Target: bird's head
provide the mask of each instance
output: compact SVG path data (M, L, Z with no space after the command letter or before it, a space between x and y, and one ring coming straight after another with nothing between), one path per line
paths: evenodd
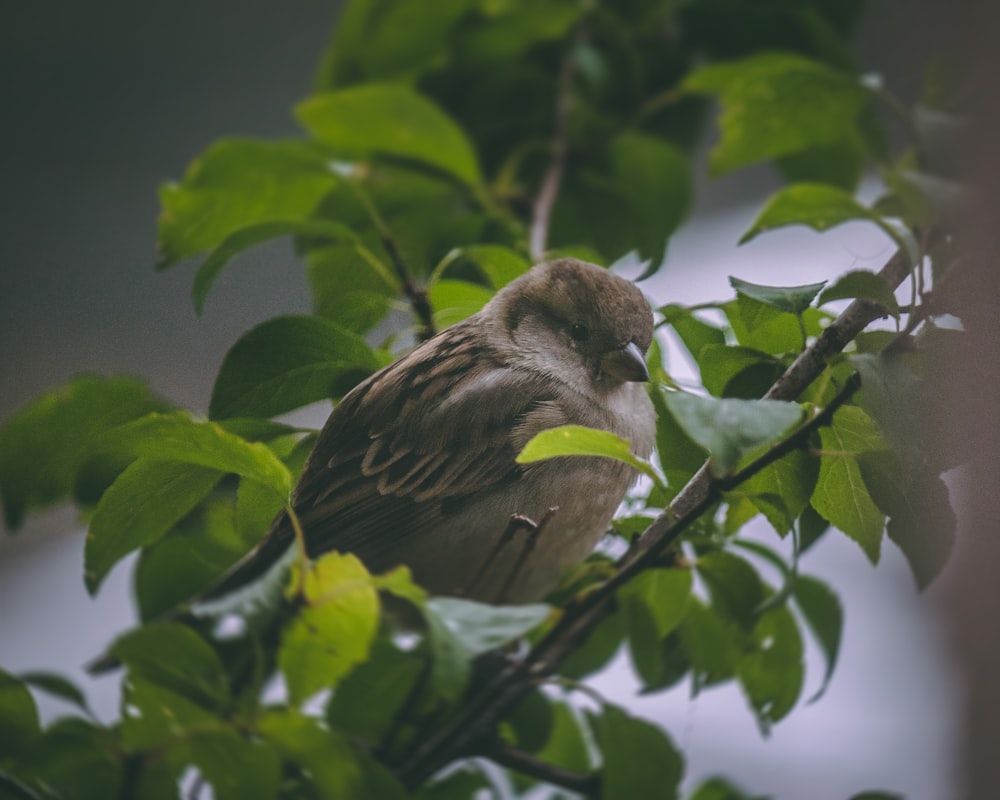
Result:
M650 377L643 358L652 339L653 319L649 304L635 284L601 267L572 258L564 258L539 264L501 290L484 310L491 326L507 344L503 353L524 366L548 374L571 386L610 390L626 382L647 381Z

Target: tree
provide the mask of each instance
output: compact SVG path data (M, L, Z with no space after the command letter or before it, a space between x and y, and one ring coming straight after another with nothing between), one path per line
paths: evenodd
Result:
M84 578L93 592L116 561L139 549L135 583L142 624L111 647L127 671L122 723L107 729L80 716L40 729L29 687L83 704L81 691L56 675L3 676L1 787L14 797L170 796L191 765L219 797L467 797L489 780L473 767L439 777L439 769L477 753L521 776L604 797L676 796L684 758L663 731L601 701L583 715L552 686L575 691L624 644L648 691L666 691L689 679L695 690L738 682L763 729L790 713L803 690L803 638L813 636L834 670L843 620L834 590L798 570L798 557L832 526L858 542L875 562L885 533L905 552L920 586L933 579L950 549L953 521L940 475L958 456L925 448L935 399L922 389L923 375L963 347L961 333L934 322L950 310L947 287L961 274L962 246L950 234L965 195L952 179L947 131L961 129L938 71L925 99L935 115L901 109L879 85L863 80L845 40L859 8L854 4L636 0L587 4L458 0L434 3L349 3L321 67L316 94L295 109L308 137L284 141L220 140L162 193L161 267L206 253L192 290L200 312L219 272L242 250L278 236L293 236L307 266L317 313L266 321L237 341L220 367L207 420L197 419L132 379L80 378L16 413L0 433L0 484L9 528L35 509L71 498L91 517ZM249 634L222 640L200 627L161 621L247 550L283 506L313 437L272 417L344 391L393 356L365 339L401 297L410 305L418 338L473 312L498 288L546 253L572 253L605 265L632 251L655 272L690 202L693 155L713 106L721 104L721 137L708 162L714 174L772 161L786 180L743 239L789 224L829 227L859 218L880 226L899 247L880 273L853 272L810 286L775 287L735 281L728 302L658 308L660 337L677 337L699 368L705 392L679 392L653 350L659 457L604 549L566 579L547 606L493 607L424 595L403 570L373 576L350 554L332 554L276 575L222 607L196 609L205 618L238 615ZM588 432L564 431L529 444L525 459L584 452L620 458L620 442ZM795 544L793 561L739 535L744 522L759 514ZM286 591L302 602L274 645L254 635ZM903 153L894 153L883 130L885 110L901 114L912 128ZM859 178L874 164L885 191L871 207L853 198ZM262 702L265 680L276 665L288 692L280 703ZM698 789L697 797L741 796L720 778ZM487 655L519 639L523 655L497 663ZM757 567L776 566L781 584L770 586ZM911 300L901 307L893 291L906 282ZM853 301L838 316L827 310L837 300ZM883 317L896 328L867 330Z

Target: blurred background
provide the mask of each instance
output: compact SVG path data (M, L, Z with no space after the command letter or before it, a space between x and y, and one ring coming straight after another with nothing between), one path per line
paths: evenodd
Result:
M0 202L0 421L29 400L82 372L139 374L177 404L204 412L216 371L228 347L251 326L271 316L309 310L305 277L286 242L255 249L223 274L202 318L195 316L189 294L194 264L183 264L165 273L154 273L158 185L181 175L188 162L219 136L296 136L290 106L309 92L313 70L335 24L339 3L304 0L289 4L253 0L181 0L168 4L99 0L41 0L7 8L0 32L0 155L4 185ZM624 658L597 681L599 691L666 725L689 759L686 786L707 774L725 773L751 791L783 800L845 798L864 789L883 788L916 800L982 796L964 790L963 656L983 631L954 624L997 607L962 595L964 570L978 560L965 539L945 573L931 589L918 596L904 559L888 541L877 571L847 537L830 535L807 555L802 569L831 583L845 603L846 631L837 673L822 701L798 709L764 740L736 688L708 691L692 701L683 690L638 699ZM46 669L64 672L83 684L99 716L117 715L117 677L88 680L80 666L132 620L128 561L117 567L96 598L88 598L82 582L83 531L73 512L65 510L31 518L17 536L0 536L0 666L8 670ZM745 170L715 183L702 182L693 217L671 243L666 269L642 287L656 302L698 302L728 297L728 274L763 283L809 283L858 268L878 269L892 250L877 231L850 225L823 236L795 229L734 247L772 183L768 170ZM857 41L862 63L907 101L916 98L924 59L957 41L968 21L958 3L870 1ZM817 689L823 668L817 658L808 665L808 678ZM327 410L314 408L309 422L321 425ZM49 717L66 709L50 703L42 709Z

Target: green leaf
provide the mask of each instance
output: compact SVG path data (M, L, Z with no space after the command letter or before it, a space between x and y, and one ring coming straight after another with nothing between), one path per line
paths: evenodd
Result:
M22 754L17 763L18 776L34 785L44 786L46 791L38 795L31 794L27 797L56 797L77 800L103 800L121 796L122 765L116 744L106 728L99 727L77 717L55 720L30 750Z
M0 669L0 760L4 760L30 748L40 735L40 726L36 706L30 692L21 680Z
M586 737L577 711L566 702L555 701L551 704L553 715L551 731L543 748L537 753L537 757L547 763L570 770L585 773L593 769Z
M703 348L708 345L725 346L725 333L719 328L700 319L687 308L674 304L670 304L659 309L666 323L672 326L695 362L700 365L700 355Z
M801 451L793 451L747 480L737 490L745 494L753 505L764 515L780 536L785 536L808 505L818 478L820 460Z
M928 451L934 447L927 439L928 427L921 401L928 393L928 386L909 366L903 357L896 353L883 353L876 355L866 354L851 356L849 362L861 376L860 404L885 434L907 469L918 469L928 462Z
M220 140L190 165L181 183L164 185L160 194L162 211L159 223L159 242L162 253L161 267L167 267L182 259L221 246L226 239L238 231L263 223L284 222L308 219L322 198L338 180L328 167L328 155L309 143L298 141L259 141L244 139Z
M726 303L723 307L737 340L740 345L773 355L799 352L805 345L803 338L803 327L795 314L781 311L771 305L759 301L742 294L738 294L736 300ZM810 311L808 308L803 317L803 322Z
M859 544L872 562L877 564L885 521L884 516L875 505L864 482L855 456L859 453L886 449L883 440L869 417L860 408L845 405L836 412L831 426L821 429L820 434L823 452L817 484L811 499L811 505L820 515Z
M850 800L905 800L905 796L897 793L884 791L864 791L851 796Z
M731 473L743 457L754 450L777 440L802 418L802 410L797 404L767 400L716 399L675 392L666 396L666 403L677 420L691 438L708 450L715 474L721 476Z
M677 798L679 787L684 771L684 759L667 734L652 723L629 715L622 709L605 704L599 715L589 712L588 716L603 758L600 774L601 798Z
M51 696L62 700L75 706L86 714L91 714L85 695L79 687L64 676L52 672L32 671L19 674L18 678L26 684Z
M281 762L275 749L267 743L258 740L245 738L234 731L221 730L200 733L195 737L184 740L171 750L171 759L192 764L198 767L202 777L212 788L212 796L218 800L272 800L277 797L281 775Z
M116 428L101 438L100 443L102 449L140 457L198 465L251 478L271 487L279 496L287 498L291 489L291 477L288 469L266 445L247 441L226 431L216 423L194 421L182 411L169 414L154 413Z
M867 270L857 270L846 273L821 292L817 304L821 306L827 303L840 299L857 298L866 300L879 304L897 319L899 318L899 305L892 290L881 276Z
M492 785L485 775L469 766L467 761L465 767L461 766L450 772L444 777L428 781L417 793L412 795L413 800L466 800L479 797L485 792L492 792Z
M285 628L278 660L292 703L299 704L323 688L334 686L359 663L367 659L378 627L379 615L379 600L370 575L358 558L352 554L332 552L324 555L306 572L293 577L293 586L298 585L306 605L292 623Z
M321 220L278 220L263 222L234 231L218 244L201 265L196 273L192 287L192 295L196 312L201 315L205 301L217 277L228 262L241 252L257 244L273 239L289 235L298 235L327 238L336 240L351 241L357 238L351 230L336 222Z
M583 243L594 248L608 260L613 260L635 249L643 259L651 259L657 267L663 262L667 240L683 219L691 204L690 170L686 157L671 143L645 134L629 133L614 138L605 153L593 158L588 166L570 172L553 212L551 238L553 248Z
M826 661L826 667L822 683L818 691L810 698L809 703L817 701L825 692L833 675L838 658L843 629L843 609L838 597L826 584L815 578L800 574L796 578L793 591L793 597L808 627L818 643Z
M536 753L545 747L553 732L555 723L555 705L540 689L530 692L517 702L507 717L506 724L517 747L525 752Z
M172 691L192 702L207 708L224 706L229 698L229 688L222 664L217 654L203 639L188 626L176 623L157 623L138 628L120 637L111 647L111 651L129 670L130 676Z
M562 663L559 669L560 674L570 679L579 680L591 675L603 669L619 651L625 634L625 622L621 614L610 614L605 616L575 649Z
M473 262L494 290L499 290L524 273L530 268L531 264L516 251L499 245L484 244L464 247L461 251L461 256Z
M191 735L193 731L221 726L221 719L213 713L184 695L144 678L131 674L126 677L123 687L120 730L121 744L126 752L134 753L166 746Z
M382 263L355 244L334 244L309 248L307 255L307 271L315 312L356 333L364 333L381 321L388 311L400 288L398 282Z
M494 606L457 598L435 597L428 600L424 612L429 627L431 647L434 658L431 675L431 682L438 696L446 700L456 700L465 688L472 659L485 652L502 646L528 633L548 617L550 607L543 604L516 606Z
M259 719L258 728L262 736L275 747L283 758L299 766L312 790L301 788L293 795L323 798L325 800L403 800L407 796L391 775L367 757L354 750L345 736L339 732L326 728L321 721L304 715L294 710L275 710L265 714Z
M813 300L826 283L825 281L819 283L797 286L779 287L754 284L730 275L729 280L730 284L737 292L783 311L798 315L811 305Z
M608 431L595 429L576 425L564 425L537 433L524 447L516 459L518 463L525 464L562 456L596 456L610 458L626 464L648 476L657 484L662 484L662 480L651 465L635 456L631 451L629 442Z
M360 664L341 681L327 709L327 719L331 726L372 748L377 748L400 721L399 717L426 670L426 658L412 652L399 651L388 639L380 638L375 641L368 659Z
M685 613L690 595L693 571L680 569L655 569L643 572L619 591L618 598L624 617L632 662L637 672L647 687L656 687L662 676L663 640L677 628Z
M112 567L122 558L134 550L152 544L161 538L204 499L221 478L222 473L215 469L179 462L163 461L140 457L125 469L101 498L90 524L85 545L85 582L89 593L94 594Z
M493 297L493 291L467 281L451 280L439 280L432 285L428 293L431 305L434 310L434 319L438 329L444 329L478 312Z
M220 575L256 542L239 537L233 503L208 501L199 506L163 538L141 551L134 575L134 589L141 620L146 621L155 619L210 587ZM274 496L273 492L266 490L269 495Z
M210 416L214 419L241 416L271 417L338 394L342 394L383 365L361 337L326 319L310 316L283 316L264 322L243 336L227 353L215 382L210 405Z
M887 531L889 538L901 549L909 564L919 589L925 589L943 569L955 545L956 518L950 504L948 488L941 478L926 469L907 469L890 453L869 453L859 456L859 465L862 477L875 504L881 512L889 516Z
M720 120L721 140L710 155L710 172L717 176L738 168L819 147L832 146L857 137L859 115L868 102L868 93L854 77L817 62L790 53L766 52L753 55L740 61L714 64L700 68L686 77L682 87L691 92L718 94L722 105Z
M741 659L737 667L739 680L756 715L762 731L766 734L772 724L782 719L791 711L801 692L804 678L803 643L795 619L786 606L773 608L760 616L752 632L753 649Z
M747 347L709 344L701 349L699 364L703 386L711 394L718 397L727 396L730 386L739 379L752 373L761 375L761 380L767 388L784 369L783 364L772 356L759 350ZM756 392L754 397L759 397L764 392Z
M896 228L885 221L883 217L858 203L850 193L832 186L821 184L800 183L783 188L774 193L750 228L740 239L741 245L763 232L785 226L801 224L822 232L841 224L855 220L870 221L880 228L905 252L909 252L909 245Z
M768 800L768 798L758 795L748 795L725 778L715 776L703 781L687 800Z
M145 383L130 377L112 377L82 376L42 396L13 414L0 429L0 494L3 500L6 525L13 530L19 527L27 511L47 507L68 497L96 442L109 429L153 411L166 409L166 403L151 393Z
M712 600L713 609L724 617L735 621L745 630L751 630L758 620L759 610L766 597L765 587L756 570L750 562L730 552L717 550L701 556L696 564L699 575L706 583Z
M482 183L476 156L471 144L460 127L436 105L415 91L402 86L367 84L313 97L296 108L296 116L315 138L330 148L338 156L351 159L375 156L387 156L422 163L448 173L470 186L477 187Z
M702 689L727 680L733 677L739 655L739 651L724 620L712 609L693 596L689 602L687 611L678 629L679 640L690 663L692 678L692 695L696 696Z

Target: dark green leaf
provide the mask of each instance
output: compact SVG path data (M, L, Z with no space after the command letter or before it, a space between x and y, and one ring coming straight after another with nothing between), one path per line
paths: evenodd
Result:
M544 747L537 753L537 757L546 763L583 773L588 772L593 768L588 748L587 739L582 729L581 719L575 709L567 703L556 701L552 703L553 716L551 732Z
M701 320L685 307L672 304L659 308L660 313L664 316L664 321L672 326L696 363L700 364L700 355L702 348L708 345L714 345L721 346L725 345L725 335L722 329Z
M334 686L359 663L367 659L378 626L379 614L379 600L371 576L358 558L352 554L332 552L324 555L307 571L293 578L293 586L297 586L306 605L285 629L279 654L279 667L285 679L291 701L297 705L323 688Z
M201 314L206 299L218 275L229 261L241 252L257 244L273 239L289 235L297 235L326 238L344 241L350 241L356 238L352 231L339 223L325 220L278 220L263 222L237 230L230 234L212 251L199 268L192 285L192 296L197 314Z
M905 796L897 793L882 791L866 791L853 795L849 800L905 800Z
M364 252L356 245L334 245L310 248L307 257L307 271L315 309L317 313L331 320L343 328L356 333L365 333L384 318L400 288L396 279L374 255Z
M273 800L277 797L281 772L280 758L274 748L265 742L245 738L234 731L220 730L202 733L182 742L171 751L171 759L196 765L207 784L211 785L214 799L219 800Z
M812 301L824 286L826 282L797 286L778 287L755 284L730 276L729 281L731 286L739 293L774 307L781 311L800 314L811 305Z
M752 632L753 649L740 660L737 669L740 682L756 715L762 731L768 732L771 724L784 718L793 707L801 692L804 678L803 644L795 619L786 606L773 608L761 615Z
M39 720L35 703L30 692L21 680L0 669L0 759L6 759L30 747L40 734Z
M823 305L831 301L850 298L859 298L877 303L898 319L899 315L899 306L892 290L881 276L867 270L857 270L849 272L842 276L834 283L823 290L818 298L818 305Z
M134 753L168 745L191 735L192 731L221 725L221 719L184 695L141 677L129 675L124 682L122 701L122 718L120 728L121 744L125 751Z
M310 316L283 316L265 322L244 335L228 352L214 384L209 415L215 419L237 416L273 416L332 396L337 388L349 388L383 365L361 337L326 319Z
M337 179L328 168L328 155L308 143L299 141L264 141L229 139L216 142L208 151L190 165L181 184L164 185L160 194L162 210L159 226L159 242L162 253L161 267L167 267L180 260L217 247L235 232L263 223L308 219L321 199L335 184Z
M708 344L701 349L699 363L702 382L705 389L716 397L727 396L729 388L738 377L754 372L759 372L765 385L769 387L771 383L784 369L782 363L769 354L748 347ZM764 392L759 392L754 396L759 397Z
M747 242L763 232L777 228L792 225L806 225L820 232L850 221L861 220L872 222L882 229L904 252L908 251L908 244L897 229L888 223L878 214L858 203L850 193L832 186L821 184L795 184L779 190L771 196L766 205L748 231L742 236L740 243Z
M229 699L229 689L221 661L213 649L189 627L174 623L149 624L125 634L112 645L111 651L129 670L130 676L161 688L169 689L188 700L206 708L223 706Z
M52 672L32 671L19 674L18 678L26 684L51 696L62 700L75 706L87 714L91 713L85 696L78 686L64 676Z
M692 695L697 695L702 689L734 677L739 650L725 621L713 610L692 596L687 611L678 629L679 639L690 664L692 675Z
M686 78L683 86L690 92L719 94L723 109L720 118L721 140L710 156L710 170L715 176L741 167L818 147L831 146L856 137L859 114L868 102L867 92L853 76L791 53L757 53L738 62L713 64L697 70Z
M777 160L777 166L786 183L813 183L828 184L847 191L856 190L872 148L861 132L845 132L842 139L834 144L814 147L784 156ZM861 127L864 123L864 110L862 114Z
M814 490L819 471L820 460L801 451L793 451L758 473L742 484L739 489L769 521L779 535L786 535L807 506Z
M927 424L923 417L920 401L929 392L926 383L912 371L904 359L897 354L882 353L878 355L861 354L850 357L849 362L860 374L862 382L860 404L884 433L907 469L917 469L928 462L928 450L933 448L927 440Z
M387 156L423 163L448 173L474 188L482 182L476 156L471 144L460 127L436 105L413 90L403 86L368 84L313 97L299 105L296 111L298 118L314 137L327 146L338 156L346 158L363 158L371 156Z
M885 450L884 442L871 420L861 409L853 406L844 406L835 413L832 426L820 430L822 449L826 451L821 460L819 474L811 502L814 509L830 523L841 530L860 545L872 563L877 563L885 521L884 516L875 505L862 478L856 458L857 453Z
M716 399L675 392L666 396L666 404L689 436L708 450L716 476L731 473L743 457L755 449L775 441L801 419L802 411L798 404L765 400Z
M642 573L619 591L618 598L624 617L632 663L645 685L650 688L656 687L663 678L663 641L680 623L686 610L692 582L692 570L672 569L654 569Z
M668 142L642 134L622 134L611 142L603 161L593 161L594 165L571 172L553 213L551 238L554 248L582 243L594 248L608 260L613 260L633 250L657 266L663 261L667 240L687 213L691 200L689 166L684 155Z
M75 800L104 800L120 796L122 766L119 754L115 752L113 738L108 735L108 731L79 718L64 718L53 722L30 750L18 760L18 775L34 784L46 787L47 791L38 797L71 798Z
M237 530L234 510L231 502L208 502L203 504L158 542L142 550L134 575L134 589L141 619L147 621L156 618L210 587L226 569L248 550L254 542L242 539Z
M535 753L541 750L549 740L553 732L555 723L555 703L538 689L525 695L513 708L506 720L512 734L514 742L518 748L526 752Z
M817 542L830 528L830 523L825 519L809 505L803 511L798 521L799 545L798 549L799 555L803 554Z
M85 581L88 591L93 594L111 569L119 560L134 550L152 544L161 538L204 499L223 476L219 470L180 462L162 461L147 457L137 459L124 470L101 498L90 524L85 547Z
M294 710L276 710L262 716L258 724L261 735L276 748L284 759L298 765L304 772L312 789L308 794L300 791L297 795L342 800L404 800L406 794L392 776L381 767L352 748L347 738L339 732L327 729L320 720L305 716Z
M170 414L150 414L136 421L122 425L107 433L100 441L101 448L134 456L187 463L245 476L269 486L281 497L287 497L291 488L291 477L287 468L266 445L247 441L226 431L216 423L195 421L181 411Z
M706 780L689 796L688 800L769 800L769 798L758 795L751 796L735 786L728 779L716 776Z
M397 719L411 695L415 691L426 669L426 658L412 652L400 651L387 640L381 637L375 641L369 658L359 665L340 682L327 709L327 718L331 726L373 748L378 748L386 735L402 720Z
M766 597L765 588L755 568L746 560L730 552L718 550L705 554L699 558L696 565L699 574L708 586L713 608L722 616L735 621L746 630L752 629L758 618L759 609Z
M859 465L862 477L878 510L889 516L887 528L888 537L904 552L919 589L925 589L942 570L955 545L956 518L950 504L948 489L940 477L924 469L908 469L889 453L867 453L859 456Z
M625 621L622 614L611 614L604 617L577 648L564 660L559 669L560 674L568 678L579 680L595 673L604 668L617 653L622 644L625 633Z
M674 482L673 474L678 474L681 484L697 471L708 457L707 451L690 437L679 424L666 403L667 392L657 389L650 393L657 415L657 453L660 463L672 487Z
M96 441L109 429L153 411L166 409L166 403L152 394L143 382L127 377L104 378L93 376L83 376L73 380L65 386L44 395L13 414L0 429L0 493L3 499L6 525L13 529L20 525L27 511L48 506L67 498L73 489L78 472L90 456Z
M517 252L509 248L498 245L485 244L469 246L462 249L461 255L473 262L494 290L499 290L529 269L531 264Z
M819 699L825 692L830 682L838 659L843 627L843 610L838 597L826 584L815 578L799 574L795 581L793 595L796 603L824 655L826 666L823 681L819 689L810 699L810 703Z
M600 773L601 796L610 800L630 798L676 798L684 771L684 759L667 734L652 723L629 715L623 709L604 704L600 714L588 714L603 760Z
M480 772L468 767L460 768L451 772L445 777L430 781L413 796L414 800L466 800L483 796L488 797L491 795L482 795L483 791L492 793L492 785L486 777Z

